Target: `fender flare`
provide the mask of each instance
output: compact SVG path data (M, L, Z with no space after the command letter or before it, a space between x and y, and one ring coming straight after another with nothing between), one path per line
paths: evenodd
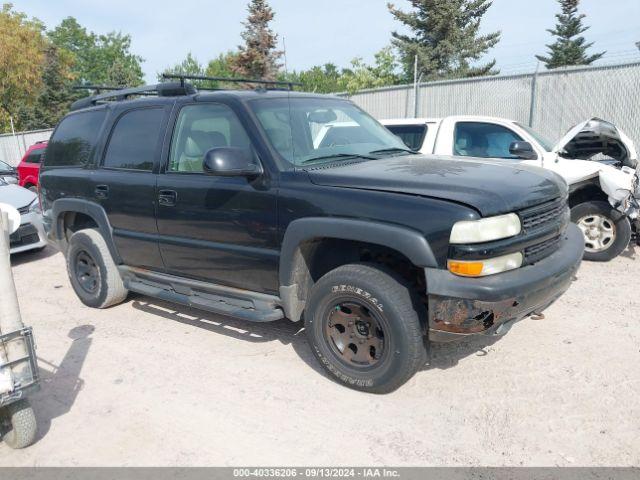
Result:
M113 230L108 220L107 214L102 206L96 203L87 200L79 199L63 199L54 200L52 207L52 228L55 239L60 246L62 251L66 253L67 245L63 222L64 218L64 214L71 212L80 213L88 216L93 219L98 226L99 230L106 242L110 252L116 264L122 263L121 258L115 246L113 238Z
M304 295L305 285L297 285L295 266L300 245L307 241L320 238L359 241L384 246L399 252L405 256L417 267L438 267L437 261L429 244L423 234L415 230L395 225L347 218L325 217L310 217L292 221L286 229L282 244L279 267L280 296L286 316L293 321L299 321L306 302Z
M325 217L311 217L295 220L290 223L286 230L281 248L279 275L280 285L288 285L290 278L290 271L296 250L301 243L317 238L328 238L358 241L380 245L393 249L406 256L417 267L438 267L437 261L429 244L423 235L418 231L390 224L345 218Z

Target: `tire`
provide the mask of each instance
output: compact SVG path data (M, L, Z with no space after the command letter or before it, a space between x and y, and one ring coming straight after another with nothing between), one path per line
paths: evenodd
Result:
M35 441L37 430L36 416L27 399L24 399L6 406L0 413L1 422L7 425L9 429L3 435L2 440L11 448L16 449L20 449L28 447Z
M413 297L409 288L392 273L375 266L364 264L352 264L339 267L323 276L312 288L305 312L305 328L313 353L329 376L346 386L360 391L382 394L394 391L410 379L426 362L425 336L419 319L426 318L426 312Z
M631 239L632 228L628 217L616 210L605 201L590 201L576 205L571 210L571 221L579 226L585 236L585 247L584 260L606 262L621 254L627 247Z
M128 291L125 287L105 241L101 234L95 229L85 229L72 234L66 256L68 274L74 291L83 303L90 307L103 309L121 303L127 298Z

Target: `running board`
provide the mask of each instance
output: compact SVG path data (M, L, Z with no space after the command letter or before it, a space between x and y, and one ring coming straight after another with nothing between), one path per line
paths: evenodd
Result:
M134 292L170 302L177 303L210 312L234 317L254 322L270 322L284 318L284 313L280 305L280 299L275 296L187 279L131 267L120 266L119 271L126 288Z

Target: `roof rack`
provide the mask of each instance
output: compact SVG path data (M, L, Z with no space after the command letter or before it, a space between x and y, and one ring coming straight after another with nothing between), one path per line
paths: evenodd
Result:
M253 84L269 86L285 86L292 91L294 86L302 86L302 84L300 83L288 81L277 81L257 79L236 78L228 77L215 77L199 75L172 74L168 73L165 73L161 75L165 79L175 79L180 81L181 86L185 86L185 80L193 80L210 81L230 83L238 83ZM221 89L198 87L199 90L219 90Z
M168 82L152 85L148 85L137 87L124 88L108 87L102 88L109 91L78 100L72 104L70 110L73 111L97 105L98 103L110 100L122 101L131 96L165 96L163 97L188 95L197 93L193 85L186 83Z

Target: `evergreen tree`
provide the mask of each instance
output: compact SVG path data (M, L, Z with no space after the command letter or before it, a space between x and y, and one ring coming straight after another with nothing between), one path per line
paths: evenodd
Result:
M500 39L500 32L479 35L480 25L483 16L492 4L492 0L408 0L413 8L409 13L401 10L388 3L388 8L394 17L410 29L412 36L393 32L392 44L399 50L405 75L405 81L413 81L414 59L418 56L418 70L425 80L432 80L463 77L472 77L497 74L494 60L484 64L476 64Z
M23 103L18 112L21 128L28 130L50 128L56 125L59 121L68 111L71 103L82 96L86 95L86 92L78 92L73 90L74 77L72 73L73 59L72 55L68 52L61 49L50 43L46 48L44 54L44 63L42 69L42 87L33 105Z
M537 55L536 58L545 64L548 69L552 69L565 66L582 65L589 65L603 56L606 52L597 53L592 55L588 55L587 51L594 43L586 43L585 38L580 35L590 28L583 25L584 14L578 14L578 10L579 0L559 0L562 12L556 15L557 21L556 28L546 30L558 39L552 44L547 45L549 52L549 56Z
M270 27L270 23L273 19L275 14L266 0L250 0L248 7L249 16L243 24L245 28L242 34L245 44L239 47L239 52L233 61L232 69L236 75L254 79L276 80L281 66L279 60L284 53L276 50L277 44L277 36Z

